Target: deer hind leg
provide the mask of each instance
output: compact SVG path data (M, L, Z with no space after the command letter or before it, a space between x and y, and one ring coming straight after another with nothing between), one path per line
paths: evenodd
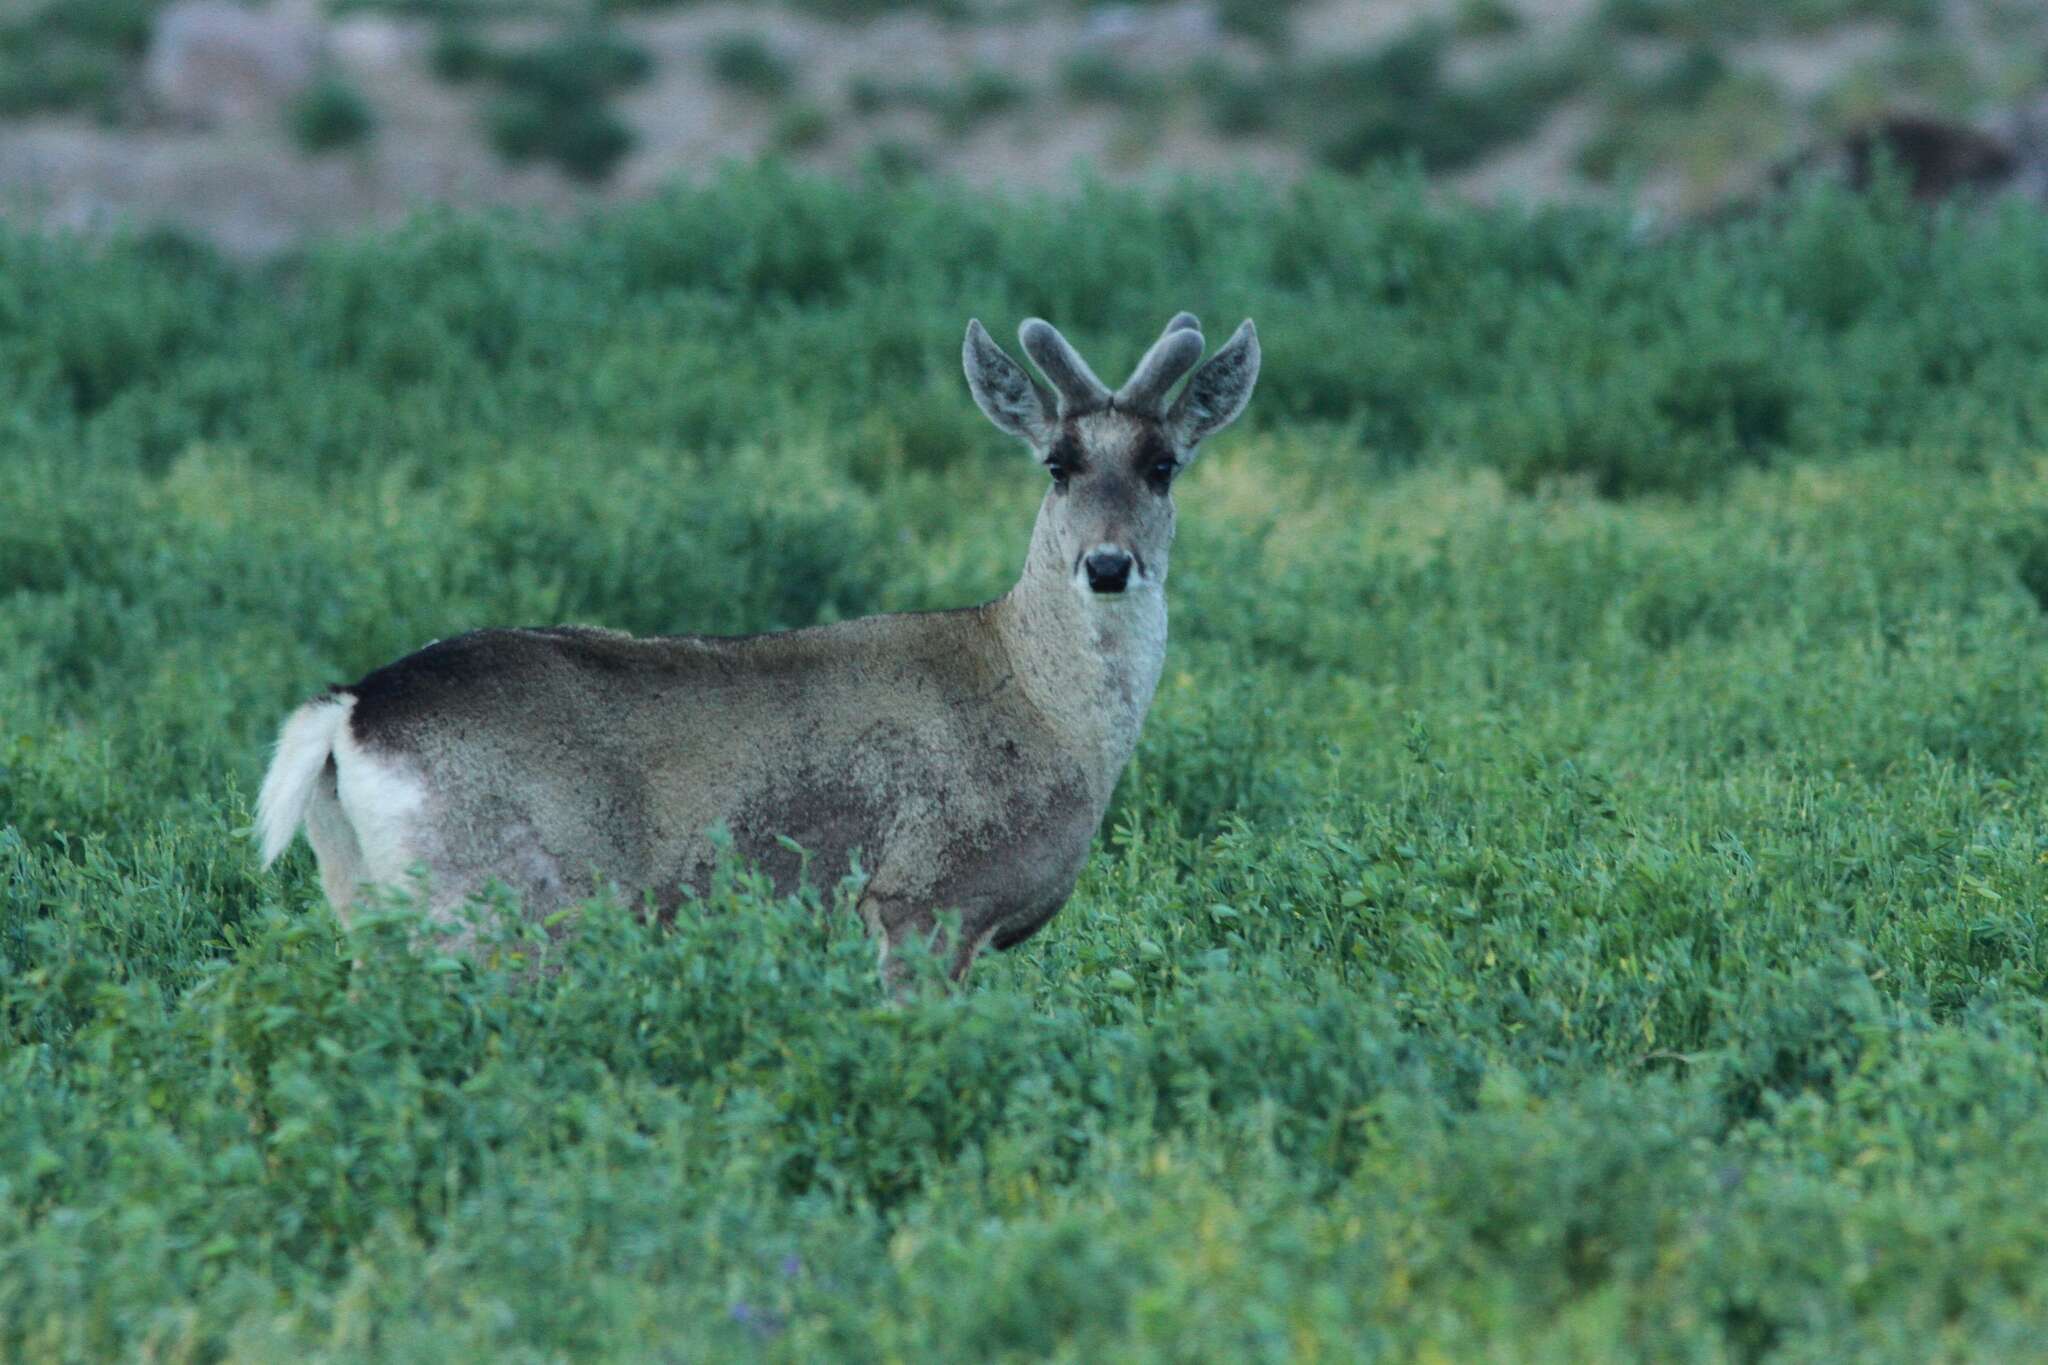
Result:
M883 982L893 996L902 999L909 995L914 980L901 953L907 945L920 939L929 940L937 925L936 918L928 907L915 898L880 890L871 882L861 895L856 906L877 953L877 963Z
M964 984L973 963L995 935L995 929L993 925L973 933L968 932L964 925L957 937L952 961L948 970L949 977L955 985Z
M368 749L345 727L336 737L332 763L332 811L328 823L337 830L336 840L344 854L333 874L326 873L326 854L322 852L323 875L331 902L343 910L378 892L394 893L416 903L437 919L451 896L458 905L463 887L449 876L429 814L429 789L412 761ZM317 851L321 846L310 817L307 825Z
M305 833L315 853L326 898L345 923L368 870L356 833L338 799L335 765L330 760L314 787L306 808Z
M910 943L921 942L946 964L947 977L955 984L963 983L975 958L993 936L994 926L989 916L967 909L958 914L937 914L925 899L879 893L871 887L858 902L859 910L877 949L878 964L885 984L899 997L906 995L914 982L901 953Z

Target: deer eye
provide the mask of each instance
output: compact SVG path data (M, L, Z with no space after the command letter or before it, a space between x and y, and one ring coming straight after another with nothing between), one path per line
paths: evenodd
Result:
M1161 458L1153 463L1147 472L1148 480L1162 492L1171 481L1178 467L1176 461L1170 458Z
M1062 490L1066 488L1070 473L1068 467L1059 460L1047 461L1046 467L1056 488Z

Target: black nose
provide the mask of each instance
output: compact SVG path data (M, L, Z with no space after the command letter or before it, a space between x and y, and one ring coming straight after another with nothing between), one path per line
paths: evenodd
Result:
M1133 561L1130 555L1121 551L1098 551L1088 555L1084 562L1090 588L1097 593L1114 594L1123 592L1127 585Z

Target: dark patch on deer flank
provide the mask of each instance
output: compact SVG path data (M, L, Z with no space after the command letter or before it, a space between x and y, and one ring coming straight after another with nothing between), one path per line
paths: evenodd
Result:
M355 683L330 690L357 698L350 729L360 742L383 749L406 749L426 732L449 721L501 715L500 704L509 703L516 711L522 699L538 704L562 689L569 675L580 668L614 675L646 671L652 662L629 635L579 626L479 630L436 642L368 674Z

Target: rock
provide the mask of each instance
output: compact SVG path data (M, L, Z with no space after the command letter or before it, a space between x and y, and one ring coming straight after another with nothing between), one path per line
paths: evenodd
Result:
M353 13L335 19L328 32L327 51L343 65L352 69L387 70L401 66L412 54L413 47L406 26L391 17L370 13Z
M2014 189L2038 202L2048 203L2048 94L2036 97L2013 111L2005 123L2019 161L2019 168L2014 178Z
M1843 141L1850 185L1866 189L1883 161L1905 174L1911 194L1920 199L1942 199L1964 191L1997 189L2010 181L2019 164L2010 142L1967 124L1913 115L1897 115L1855 132Z
M1813 148L1777 168L1772 178L1779 189L1814 174L1831 176L1859 190L1868 188L1884 165L1900 176L1913 197L1930 202L1969 192L1989 192L2009 187L2021 165L2012 139L1972 125L1905 112L1875 119L1839 138Z
M1113 4L1093 8L1085 14L1082 32L1083 41L1091 43L1123 44L1136 40L1141 35L1143 24L1135 6L1131 4Z
M144 88L156 109L171 119L200 126L277 116L291 98L314 80L325 48L325 28L311 0L293 0L257 10L228 0L177 0L158 15L144 69Z
M1141 51L1152 57L1154 65L1166 64L1165 56L1156 50L1164 46L1171 57L1191 59L1218 42L1222 34L1212 7L1205 3L1146 4L1123 3L1098 6L1086 12L1078 37L1080 45Z

